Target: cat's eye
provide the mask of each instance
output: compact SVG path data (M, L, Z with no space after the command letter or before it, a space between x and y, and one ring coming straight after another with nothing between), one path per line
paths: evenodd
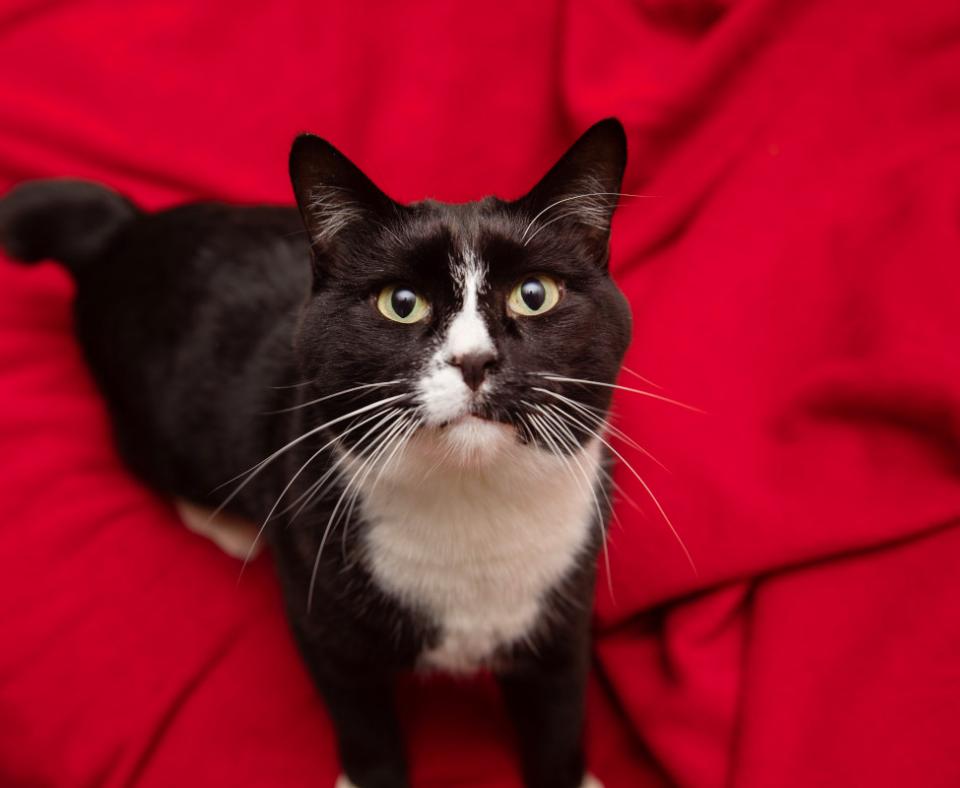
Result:
M381 314L393 321L405 324L410 324L418 322L426 317L429 311L429 303L415 291L406 285L393 285L383 288L377 299L377 307Z
M513 314L523 316L536 316L541 315L553 309L559 301L561 296L561 286L557 281L547 275L537 275L527 277L517 284L508 297L508 308Z

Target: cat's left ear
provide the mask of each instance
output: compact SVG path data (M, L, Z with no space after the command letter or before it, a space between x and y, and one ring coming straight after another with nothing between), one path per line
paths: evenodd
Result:
M583 238L605 261L612 217L618 202L626 161L626 137L622 124L615 118L608 118L593 125L580 137L529 193L515 202L529 222L525 227L523 242L529 242L537 233L567 230Z
M366 175L332 144L321 138L310 134L301 134L294 142L290 153L289 166L294 193L303 219L312 239L314 249L320 253L327 252L337 240L346 234L361 229L366 221L397 208L397 204L379 189Z

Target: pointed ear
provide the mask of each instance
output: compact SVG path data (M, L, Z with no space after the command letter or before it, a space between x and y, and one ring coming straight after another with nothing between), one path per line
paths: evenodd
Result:
M531 221L524 231L524 244L553 223L556 229L565 226L583 233L586 239L596 244L605 252L609 238L611 220L618 201L626 162L626 137L622 124L616 118L608 118L593 125L581 136L529 193L516 202Z
M309 134L302 134L295 139L290 154L289 167L294 193L305 224L311 236L315 251L322 252L328 250L333 242L343 234L362 225L364 221L376 215L390 211L396 204L372 183L367 176L343 154L325 139Z

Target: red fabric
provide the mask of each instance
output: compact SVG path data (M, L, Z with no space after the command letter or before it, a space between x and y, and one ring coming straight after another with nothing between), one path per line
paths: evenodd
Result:
M590 767L612 788L663 786L960 786L960 627L957 623L960 491L960 9L955 0L634 0L457 3L61 2L7 0L0 12L0 190L23 178L66 174L104 179L152 207L196 197L288 201L285 155L294 132L308 128L335 140L397 198L472 199L488 192L518 195L590 121L615 113L627 124L631 155L624 191L655 196L626 200L615 221L614 270L633 303L636 336L626 364L705 415L629 393L617 397L618 424L650 449L671 471L618 444L657 494L697 564L696 574L638 481L622 466L616 479L637 507L621 500L597 603L596 669L589 700ZM104 412L70 333L70 283L55 267L24 270L3 263L0 276L0 785L324 786L337 772L328 723L286 633L269 558L259 560L237 585L237 564L178 525L170 510L124 473L111 446ZM440 681L402 691L416 785L518 786L505 716L489 684ZM650 387L625 372L623 385Z

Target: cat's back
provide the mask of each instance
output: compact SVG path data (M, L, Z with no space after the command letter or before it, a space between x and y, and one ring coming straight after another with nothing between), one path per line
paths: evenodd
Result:
M106 310L110 313L136 312L142 319L157 319L174 332L178 326L169 317L191 318L210 311L233 312L239 307L252 314L257 308L288 309L305 299L309 286L308 246L297 210L291 208L267 206L234 206L213 202L201 202L182 205L163 211L141 214L123 228L101 259L75 272L78 281L77 304L78 314Z
M293 382L292 334L299 308L310 291L309 250L297 209L277 207L242 207L213 203L194 203L155 213L142 214L125 226L101 259L77 272L76 318L78 338L95 377L109 404L120 446L129 463L155 485L184 495L205 493L235 473L243 462L262 458L265 446L282 437L283 423L277 420L275 437L270 424L251 432L249 420L285 403L286 393L277 387ZM146 456L141 447L151 447L152 456Z

